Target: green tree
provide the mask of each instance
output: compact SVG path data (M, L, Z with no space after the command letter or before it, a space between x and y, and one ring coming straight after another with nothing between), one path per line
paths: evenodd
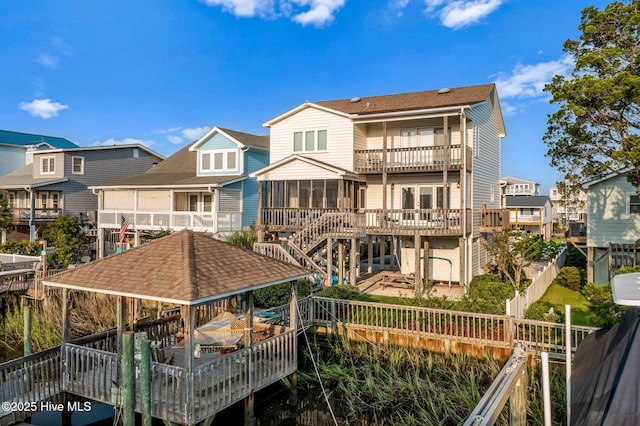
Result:
M12 221L12 212L8 205L8 201L4 193L0 192L0 234L1 234L10 228Z
M76 217L72 217L68 215L59 216L56 221L50 224L45 228L44 237L48 244L55 247L55 255L58 263L66 268L79 253L83 245L87 244L88 240L81 227L80 220Z
M496 263L500 275L509 281L515 290L520 290L522 274L527 267L539 256L540 246L538 242L539 236L531 234L526 234L516 231L504 231L493 236L490 241L484 243L485 247L490 255Z
M566 173L576 170L583 179L595 178L608 173L624 173L640 194L640 87L640 0L613 2L602 11L592 6L584 9L579 27L581 34L579 40L566 40L563 50L574 60L574 69L569 76L557 75L544 89L552 95L551 103L559 106L558 110L549 116L548 127L544 140L548 147L547 156L551 158L551 165Z

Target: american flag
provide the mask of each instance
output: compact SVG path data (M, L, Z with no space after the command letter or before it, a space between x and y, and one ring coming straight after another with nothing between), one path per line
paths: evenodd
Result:
M129 222L127 218L123 216L121 216L121 224L119 236L120 240L120 242L121 244L124 240L126 231L129 225Z

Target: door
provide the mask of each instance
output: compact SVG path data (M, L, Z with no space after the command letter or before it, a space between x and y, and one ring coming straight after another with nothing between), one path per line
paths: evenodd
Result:
M424 212L425 209L434 209L433 196L433 186L418 186L418 192L419 196L417 202L416 208L421 211L418 213L420 221L430 221L432 214L431 212Z

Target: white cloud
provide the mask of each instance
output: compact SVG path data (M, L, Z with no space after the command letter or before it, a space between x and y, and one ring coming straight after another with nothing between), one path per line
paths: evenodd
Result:
M194 141L202 136L212 128L207 126L201 126L203 127L189 128L175 127L165 130L160 130L159 132L166 135L167 139L174 144L181 144L181 143Z
M305 25L322 26L331 22L335 19L335 15L344 4L346 0L200 0L204 3L210 6L219 6L238 17L251 17L255 16L272 18L283 16L289 17L293 21Z
M42 53L36 57L35 61L40 64L48 68L50 68L54 69L58 67L59 63L59 61L57 57L46 53Z
M511 98L529 98L543 96L544 94L543 90L545 85L550 82L555 75L568 75L573 67L573 59L569 56L564 56L562 59L529 65L524 65L520 64L516 65L510 74L503 73L498 76L496 83L498 90L499 96L506 99Z
M475 23L481 20L497 9L503 4L505 0L425 0L426 7L424 11L427 14L436 13L444 26L455 29L461 28Z
M126 138L118 140L113 138L110 138L104 141L97 141L92 144L95 146L106 146L119 145L140 144L150 148L156 143L151 140L146 140L134 138Z
M57 116L59 111L69 109L68 105L61 104L57 102L51 102L51 99L35 99L31 102L23 102L19 104L20 108L30 113L31 115L45 119L51 118Z

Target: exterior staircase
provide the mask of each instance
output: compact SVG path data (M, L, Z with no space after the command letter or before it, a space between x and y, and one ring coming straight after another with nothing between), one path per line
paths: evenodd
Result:
M364 215L356 213L344 212L332 213L326 213L314 220L310 224L287 240L280 240L276 242L254 244L254 250L262 254L307 268L318 274L318 278L324 282L328 280L327 268L319 265L320 260L325 254L328 237L344 239L362 238L366 236ZM331 263L331 258L325 260Z

